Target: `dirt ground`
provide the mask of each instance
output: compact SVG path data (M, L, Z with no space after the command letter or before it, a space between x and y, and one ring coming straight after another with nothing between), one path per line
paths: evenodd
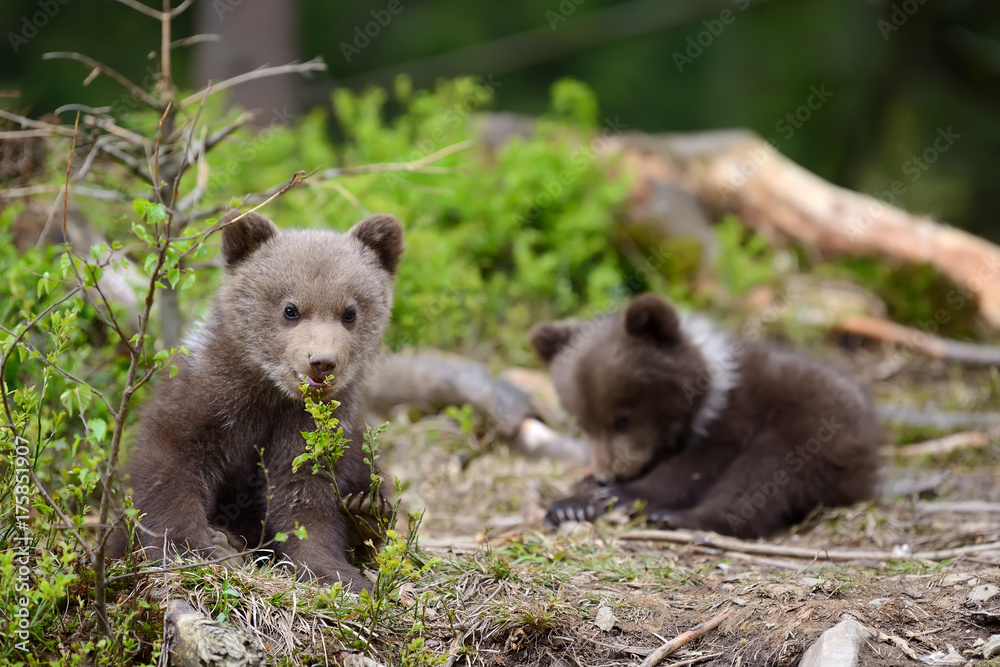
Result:
M1000 541L1000 493L1000 458L995 433L987 446L931 458L898 455L908 441L930 438L922 429L892 428L893 445L883 497L868 505L820 511L801 526L769 540L767 544L811 549L815 557L761 556L694 544L626 540L620 536L638 528L621 517L562 527L556 534L545 531L540 520L549 501L565 493L583 471L559 462L526 459L513 454L489 432L463 433L455 421L442 416L399 415L391 421L384 461L406 487L402 497L407 510L424 510L420 544L427 553L458 562L483 561L482 576L464 581L463 625L440 629L440 649L452 648L452 665L637 665L654 647L727 609L730 616L720 627L680 649L660 664L751 665L794 665L821 633L847 616L862 622L871 632L862 649L861 665L951 665L982 664L982 643L1000 630L1000 548L934 563L908 559L906 554ZM831 352L833 362L848 367L869 382L880 405L930 410L984 409L996 402L996 371L977 371L913 357L899 361L896 351L879 348ZM899 556L888 560L832 562L823 553L832 549L879 550Z

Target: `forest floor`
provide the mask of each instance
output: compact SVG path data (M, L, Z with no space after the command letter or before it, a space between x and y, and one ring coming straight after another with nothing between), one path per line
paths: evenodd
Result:
M807 550L810 556L754 553L697 540L684 543L629 538L642 526L614 514L594 524L567 524L552 533L541 522L547 503L565 494L584 470L558 461L530 459L514 454L488 430L471 432L446 416L401 413L390 421L380 462L403 484L402 510L423 513L413 563L428 566L400 589L388 605L351 611L353 596L327 593L268 568L202 569L147 579L130 593L146 600L183 596L206 613L257 636L275 664L545 666L636 666L660 644L727 610L728 619L663 660L662 665L794 665L823 632L849 616L870 630L861 650L861 665L982 665L983 643L1000 630L1000 552L987 550L944 560L914 560L908 554L1000 541L1000 458L995 433L986 445L935 457L904 455L906 443L938 435L917 429L896 429L882 497L866 505L818 511L800 526L761 543ZM893 366L892 350L862 346L850 351L826 347L823 355L869 382L880 405L957 410L987 409L997 398L997 374L913 357ZM832 550L880 551L894 557L835 562L825 555ZM130 606L125 594L117 599L122 610Z
M502 560L510 569L500 580L485 576L462 602L469 615L463 633L442 633L442 647L460 636L474 665L636 665L652 648L727 609L730 617L718 628L679 650L660 664L750 665L794 664L823 631L850 616L871 630L862 648L862 665L928 664L963 665L982 656L982 643L1000 629L1000 549L937 562L909 560L905 554L1000 541L1000 461L995 433L987 446L936 457L906 457L904 443L893 447L882 497L867 505L821 511L797 528L768 540L766 544L814 550L814 558L754 555L704 545L622 539L638 527L614 515L596 524L564 525L557 533L545 532L541 520L548 502L566 493L584 471L557 462L525 460L485 436L471 442L450 418L428 417L411 424L404 415L393 421L386 441L397 444L387 452L388 468L408 486L403 498L408 509L424 509L420 543L428 552L448 560L486 559L488 573ZM997 374L910 356L900 366L897 351L875 347L825 349L824 356L868 381L880 405L943 410L982 409L995 400ZM897 559L835 562L824 557L824 549L895 552ZM893 432L893 440L907 443L937 434L904 427Z

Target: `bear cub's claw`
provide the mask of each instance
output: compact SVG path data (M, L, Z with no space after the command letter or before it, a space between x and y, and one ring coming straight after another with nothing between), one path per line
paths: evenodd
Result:
M554 529L566 521L591 522L595 520L598 514L597 508L587 501L577 498L567 498L554 503L544 517L544 521L547 528Z

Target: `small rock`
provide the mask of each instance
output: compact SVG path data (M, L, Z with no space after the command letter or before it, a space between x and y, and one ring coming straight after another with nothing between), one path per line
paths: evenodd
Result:
M827 580L810 577L803 577L799 579L800 583L811 588L816 589L823 589L827 583Z
M730 600L732 604L743 607L747 605L747 599L740 597L731 597Z
M1000 655L1000 635L992 635L985 643L983 647L983 654L985 659L988 660Z
M963 667L967 664L968 660L959 654L952 645L946 645L948 652L940 651L940 650L920 658L921 661L933 667Z
M972 605L982 605L1000 594L1000 588L992 584L983 584L974 587L969 593L967 602Z
M600 606L593 622L600 630L607 632L611 631L619 620L614 615L610 607L606 606Z
M800 663L800 667L853 667L857 665L861 643L869 635L865 627L853 619L846 619L823 633L815 643L807 650Z
M875 607L876 609L880 609L884 606L891 601L891 598L876 598L871 600L866 604L869 606Z
M349 654L343 657L345 658L343 663L344 667L385 667L380 663L359 654Z
M959 585L967 582L968 578L968 574L958 573L948 573L941 580L940 585L945 587Z

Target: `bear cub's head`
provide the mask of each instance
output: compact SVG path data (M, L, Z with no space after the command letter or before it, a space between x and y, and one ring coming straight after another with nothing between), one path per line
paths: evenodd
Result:
M393 280L403 249L403 232L400 224L392 215L376 214L356 224L346 233L323 230L280 230L268 219L256 213L241 214L235 210L223 218L222 253L227 268L214 313L209 315L223 331L223 337L244 363L264 374L276 387L294 400L301 400L303 383L324 401L343 395L373 363L389 321L393 302Z
M640 476L654 463L679 451L705 398L696 387L703 387L709 369L699 346L689 336L675 307L658 295L646 294L635 299L624 313L609 315L588 321L566 320L536 324L530 332L531 344L548 366L561 403L576 420L594 447L593 457L594 477L601 482L623 481Z

